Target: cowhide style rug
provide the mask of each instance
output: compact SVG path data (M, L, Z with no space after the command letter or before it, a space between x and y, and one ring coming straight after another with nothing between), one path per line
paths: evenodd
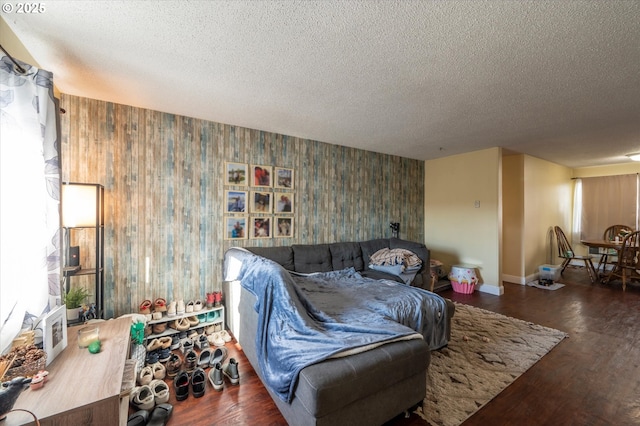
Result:
M456 311L452 321L451 339L447 347L439 351L432 352L432 358L427 377L427 394L422 407L415 412L432 426L457 426L486 404L552 349L568 335L564 332L467 305L456 303Z

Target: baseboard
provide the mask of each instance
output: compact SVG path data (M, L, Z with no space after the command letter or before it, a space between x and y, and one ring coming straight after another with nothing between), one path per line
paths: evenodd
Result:
M497 286L485 284L480 284L482 285L476 286L476 290L482 292L486 293L500 296L504 294L504 286L502 285Z

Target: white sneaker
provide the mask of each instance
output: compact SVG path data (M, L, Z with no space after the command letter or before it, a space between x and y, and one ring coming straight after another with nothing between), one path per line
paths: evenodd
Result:
M185 312L185 305L183 300L182 299L177 302L176 310L176 314L179 315L183 315Z

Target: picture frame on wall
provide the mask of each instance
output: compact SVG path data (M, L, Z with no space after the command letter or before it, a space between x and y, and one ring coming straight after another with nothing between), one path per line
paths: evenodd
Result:
M294 199L294 193L282 193L278 192L274 194L274 213L278 214L281 213L293 213Z
M259 187L272 187L272 167L264 165L252 165L251 168L252 186Z
M248 164L244 163L226 162L225 165L225 177L226 179L225 184L228 185L247 186L248 182Z
M294 217L276 216L275 221L276 223L274 233L274 238L289 238L293 237L294 233Z
M225 193L225 213L245 213L247 210L247 191L226 190Z
M260 216L262 217L252 217L251 220L252 228L250 236L251 239L258 239L271 238L272 234L271 231L271 227L272 217Z
M247 227L247 216L225 216L225 224L224 239L229 240L243 240L248 238L249 231Z
M272 209L273 193L271 192L251 191L251 212L254 213L267 214L272 213Z
M294 189L294 170L290 168L275 167L275 187L277 188Z
M67 329L66 304L53 309L43 318L42 323L43 348L47 355L46 365L49 365L67 346Z

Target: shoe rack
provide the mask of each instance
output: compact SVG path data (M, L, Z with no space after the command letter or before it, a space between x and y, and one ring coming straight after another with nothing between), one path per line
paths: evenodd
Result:
M220 330L225 330L225 319L224 304L217 307L205 308L198 311L190 312L178 315L174 315L170 316L165 314L161 319L147 321L147 324L152 327L154 324L167 323L167 329L160 333L152 333L144 338L148 340L172 335L180 332L179 330L169 327L169 323L173 321L194 316L197 318L200 315L207 315L213 312L217 312L218 313L215 319L211 321L201 321L196 325L191 326L187 331L211 326L212 325L220 325Z

